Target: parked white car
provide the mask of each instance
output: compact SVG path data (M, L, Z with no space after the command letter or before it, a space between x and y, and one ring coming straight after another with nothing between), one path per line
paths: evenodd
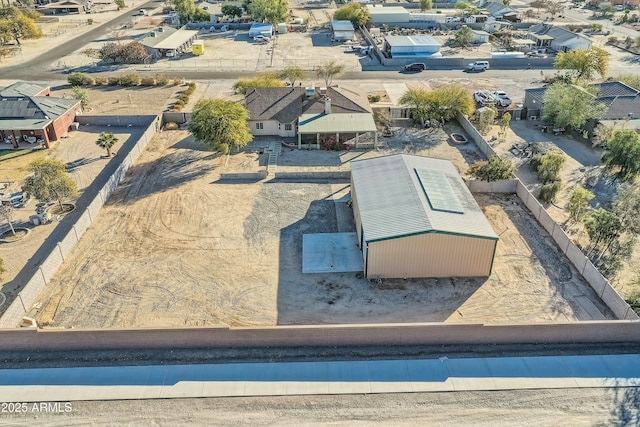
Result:
M494 105L497 103L497 99L491 92L487 91L476 91L473 95L475 101L479 104L483 106Z
M488 61L476 61L470 64L465 68L469 71L484 71L489 69L490 68L489 63Z
M258 35L258 36L253 37L253 41L261 43L266 43L270 41L270 38L262 35Z
M502 91L495 91L491 94L496 98L496 101L499 106L506 107L512 104L512 100L509 97L506 92Z

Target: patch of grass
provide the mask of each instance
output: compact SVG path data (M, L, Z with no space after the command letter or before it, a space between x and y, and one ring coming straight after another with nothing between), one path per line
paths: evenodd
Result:
M28 150L4 150L0 151L0 182L22 182L28 173L27 166L34 161L46 157L47 153L47 150Z

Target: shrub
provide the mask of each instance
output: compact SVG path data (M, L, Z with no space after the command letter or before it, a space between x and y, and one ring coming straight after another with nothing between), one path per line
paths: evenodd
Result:
M182 79L174 79L172 82L173 86L178 86L182 84Z
M167 75L163 73L159 73L155 75L156 86L163 86L168 84L170 79L169 79L168 75Z
M378 95L369 95L368 98L369 101L373 103L375 102L379 102L380 100L380 96Z
M78 72L72 72L68 77L68 83L73 86L79 86L92 85L93 83L93 78L90 77L82 73Z
M613 36L612 36L608 38L608 43L611 44L618 44L619 41L617 37Z
M194 82L189 82L188 87L191 91L194 91L196 88L196 83Z
M140 76L136 73L128 73L120 77L120 85L127 87L134 86L136 86L140 84Z
M469 167L468 171L471 175L480 180L490 182L500 180L512 178L513 167L510 161L505 159L502 159L498 156L492 156L489 161L476 161Z
M559 181L560 172L565 161L565 157L562 153L555 151L550 151L539 157L539 163L536 169L538 173L538 178L542 184L547 184Z
M186 89L183 91L183 95L184 94L188 96L192 95L194 91L194 89L193 91L190 87Z
M229 145L226 143L222 143L218 145L218 151L223 154L227 154L229 151Z
M184 93L179 95L178 100L182 101L184 104L188 103L189 99L189 96L186 94Z
M165 124L165 130L177 130L179 127L177 123L171 122L169 122Z
M90 18L88 20L87 18L87 23L88 25L92 25L94 22L94 20Z
M94 83L96 86L105 85L107 84L108 80L106 77L97 77L94 79Z
M155 78L151 76L145 76L140 79L140 84L143 86L155 86L156 82L155 83Z
M120 84L120 77L116 76L109 76L107 82L108 85L112 86L116 86Z
M551 183L546 184L542 187L539 198L543 203L549 203L554 201L557 194L561 188L561 181L556 181Z
M176 106L184 107L186 103L183 100L179 99L173 104Z

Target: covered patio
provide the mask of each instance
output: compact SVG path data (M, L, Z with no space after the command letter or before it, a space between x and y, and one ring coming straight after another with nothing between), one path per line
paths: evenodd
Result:
M353 148L376 148L378 132L372 114L368 113L338 114L334 113L304 114L300 116L298 124L298 148L318 149L322 148L331 149L337 144Z

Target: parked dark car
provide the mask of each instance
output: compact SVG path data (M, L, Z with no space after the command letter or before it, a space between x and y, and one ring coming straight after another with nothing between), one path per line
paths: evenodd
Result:
M404 66L405 71L421 71L426 70L426 64L422 63L412 63Z

